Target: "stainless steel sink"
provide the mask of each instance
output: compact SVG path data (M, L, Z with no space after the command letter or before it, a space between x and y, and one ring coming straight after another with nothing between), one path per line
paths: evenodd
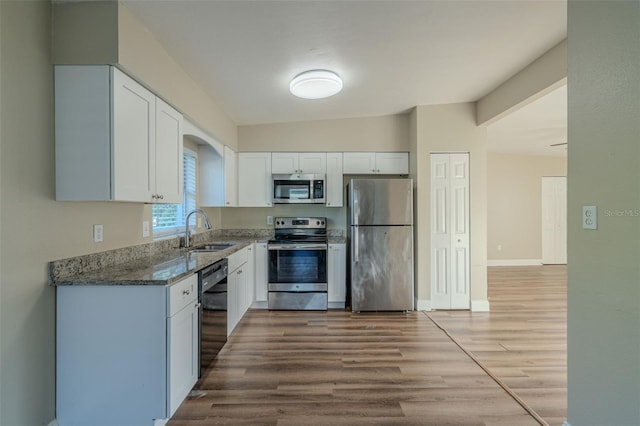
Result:
M208 243L210 244L205 244L194 247L188 251L195 252L212 252L221 251L229 248L235 245L235 243Z

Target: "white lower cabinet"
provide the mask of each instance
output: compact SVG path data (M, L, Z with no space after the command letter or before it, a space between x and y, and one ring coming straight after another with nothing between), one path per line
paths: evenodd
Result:
M135 426L160 424L171 417L197 380L198 323L197 296L197 276L193 275L169 287L148 285L144 286L57 286L56 357L56 415L59 426L84 425L104 425Z
M331 243L328 245L327 268L328 290L328 298L329 308L345 308L346 296L346 244L342 243Z
M227 280L227 335L229 336L233 331L253 302L255 297L254 286L254 268L255 261L253 244L228 257L229 270Z

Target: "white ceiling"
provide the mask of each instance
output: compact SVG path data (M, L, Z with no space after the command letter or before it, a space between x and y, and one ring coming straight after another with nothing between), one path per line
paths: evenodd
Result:
M432 1L311 1L123 0L123 4L149 29L170 54L210 94L238 125L384 115L406 112L414 106L476 101L566 37L566 0ZM322 100L305 100L296 98L288 92L289 81L301 71L324 68L337 72L344 80L344 90L336 96Z
M529 104L488 126L487 131L488 151L529 155L567 156L567 145L550 146L567 142L567 86L565 85L547 94L543 97Z

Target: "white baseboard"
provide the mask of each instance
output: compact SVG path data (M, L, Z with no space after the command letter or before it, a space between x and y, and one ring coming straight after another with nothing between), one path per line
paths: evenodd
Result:
M256 309L268 309L268 305L267 301L254 301L251 306L251 308Z
M57 420L55 419L54 419L46 426L58 426Z
M471 303L471 311L476 312L489 312L490 310L490 304L488 300L484 299L485 300L472 300Z
M497 259L495 260L487 260L487 266L491 267L492 266L537 266L542 265L542 259Z
M416 310L421 311L431 311L432 309L431 305L431 301L427 299L422 299L424 300L417 299L416 302Z

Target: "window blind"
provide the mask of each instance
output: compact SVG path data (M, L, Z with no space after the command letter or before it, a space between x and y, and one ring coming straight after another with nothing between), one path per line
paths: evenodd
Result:
M197 156L196 152L184 148L183 153L183 204L154 204L152 207L152 219L153 233L154 237L161 237L178 234L184 231L186 214L196 208L197 188L196 189L197 171Z

